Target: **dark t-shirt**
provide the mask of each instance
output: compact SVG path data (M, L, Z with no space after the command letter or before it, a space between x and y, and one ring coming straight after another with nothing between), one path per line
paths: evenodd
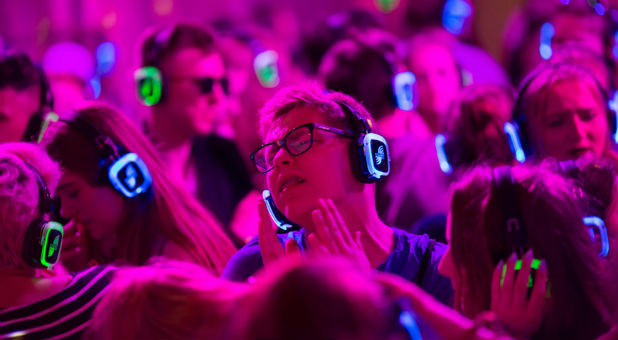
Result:
M80 339L85 329L89 326L92 314L97 304L110 284L115 268L110 266L96 266L88 269L76 275L65 289L47 298L31 304L23 306L0 309L0 339L8 338L31 339Z
M211 135L195 138L192 146L191 157L195 163L197 180L197 199L216 216L223 225L225 230L229 233L229 225L233 216L235 209L238 204L252 188L251 178L239 151L234 142L219 136L212 134Z
M448 305L452 303L453 290L449 279L439 274L437 269L440 260L447 248L444 244L435 242L425 235L414 235L398 229L394 229L394 246L393 250L384 263L378 266L377 270L394 274L416 283L435 298ZM235 281L245 281L263 267L263 263L257 238L255 238L232 256L223 273L223 278ZM280 241L283 245L288 238L294 237L302 250L306 247L305 241L305 228L299 231L278 235Z

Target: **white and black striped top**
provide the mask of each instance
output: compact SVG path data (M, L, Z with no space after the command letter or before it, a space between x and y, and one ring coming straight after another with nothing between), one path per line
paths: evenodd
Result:
M79 339L85 329L89 326L91 317L95 307L109 285L115 268L108 266L96 266L77 274L65 289L50 297L29 305L0 309L0 339Z

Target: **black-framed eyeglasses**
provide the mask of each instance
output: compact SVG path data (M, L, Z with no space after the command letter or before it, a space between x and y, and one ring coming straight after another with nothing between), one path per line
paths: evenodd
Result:
M228 78L224 77L220 78L208 77L191 77L178 76L174 77L170 77L171 79L186 80L191 80L195 82L198 86L203 94L208 94L212 93L215 83L219 83L221 85L223 92L227 95L229 95L229 82Z
M251 159L258 171L265 174L274 168L274 158L278 151L282 147L293 156L297 156L309 150L313 144L313 130L317 129L350 138L354 137L354 135L343 130L328 126L315 123L309 123L297 127L288 132L281 140L262 145L254 152L250 156Z

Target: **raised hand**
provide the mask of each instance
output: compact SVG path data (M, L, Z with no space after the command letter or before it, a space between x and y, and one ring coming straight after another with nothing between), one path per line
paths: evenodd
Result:
M517 258L514 253L506 262L506 268L504 272L504 261L500 261L494 271L492 279L491 308L505 327L516 337L528 338L539 329L545 316L547 300L547 282L548 276L546 262L542 260L536 272L531 294L528 299L527 295L529 278L534 257L531 249L522 258L519 273L515 275Z
M269 214L265 202L261 199L258 204L259 217L258 226L258 241L264 265L266 265L288 254L300 254L300 248L293 238L288 239L285 243L285 249L281 244L276 234L276 227Z
M363 248L360 237L360 232L356 232L353 237L350 232L337 208L331 199L319 199L319 209L313 211L312 216L314 224L315 233L309 235L307 241L311 250L319 254L328 255L339 255L347 258L355 262L364 268L370 268L370 263Z

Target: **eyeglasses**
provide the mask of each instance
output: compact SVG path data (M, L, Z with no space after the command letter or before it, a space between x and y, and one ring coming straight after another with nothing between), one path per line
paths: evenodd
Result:
M313 130L317 129L343 136L351 139L354 135L339 129L315 123L309 123L297 127L288 132L281 140L263 145L251 154L250 158L256 167L258 171L265 174L274 168L274 157L282 146L290 155L297 156L302 154L310 149L313 143Z
M214 86L216 82L220 84L224 93L229 96L229 80L225 77L221 78L205 77L191 77L177 76L175 77L170 77L173 81L174 79L181 80L191 80L195 82L198 86L203 94L208 94L212 93Z

